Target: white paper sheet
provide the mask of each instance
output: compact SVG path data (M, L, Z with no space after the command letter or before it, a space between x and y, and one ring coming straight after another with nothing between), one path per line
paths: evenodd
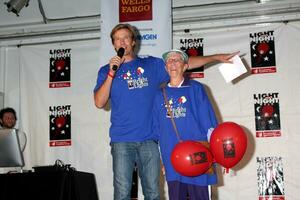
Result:
M243 63L238 55L237 55L229 59L234 63L224 63L220 64L219 69L222 75L227 83L233 80L243 74L247 72L247 70Z

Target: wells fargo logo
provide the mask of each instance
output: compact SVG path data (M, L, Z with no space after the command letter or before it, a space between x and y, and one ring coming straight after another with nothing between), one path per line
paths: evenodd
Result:
M135 21L139 21L152 20L152 0L119 0L119 21L122 22Z

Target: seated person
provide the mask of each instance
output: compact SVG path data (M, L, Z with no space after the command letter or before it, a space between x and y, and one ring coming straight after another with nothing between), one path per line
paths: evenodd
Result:
M16 123L17 119L16 112L13 108L7 107L0 110L0 124L2 129L11 129L15 128ZM17 134L19 138L20 146L22 153L25 149L25 148L27 140L26 135L24 132L17 129Z

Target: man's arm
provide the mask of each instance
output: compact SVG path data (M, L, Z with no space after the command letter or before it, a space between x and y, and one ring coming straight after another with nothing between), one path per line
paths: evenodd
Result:
M115 73L109 72L107 77L106 79L97 91L94 92L94 102L96 107L99 108L103 108L106 104L109 98L111 87L113 79L114 74Z
M115 75L116 71L112 69L114 65L116 66L120 66L120 64L124 61L124 57L123 59L118 56L113 56L115 57L111 58L109 62L110 68L106 78L102 85L94 92L94 101L95 105L97 108L101 108L105 107L106 103L107 103L110 96L110 93L113 79Z
M233 52L235 53L227 54L216 54L208 56L193 56L189 57L188 64L189 65L188 69L192 69L203 66L203 65L214 62L230 63L232 62L228 60L230 59L234 56L238 54L240 52Z

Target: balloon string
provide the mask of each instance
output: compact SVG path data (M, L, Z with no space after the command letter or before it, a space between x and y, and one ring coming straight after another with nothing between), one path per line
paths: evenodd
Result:
M171 118L171 121L176 134L176 136L179 142L182 142L181 138L180 138L178 130L176 126L175 121L173 117L173 114L171 110L171 107L167 99L166 90L164 85L162 88L165 104L166 104L168 113Z

